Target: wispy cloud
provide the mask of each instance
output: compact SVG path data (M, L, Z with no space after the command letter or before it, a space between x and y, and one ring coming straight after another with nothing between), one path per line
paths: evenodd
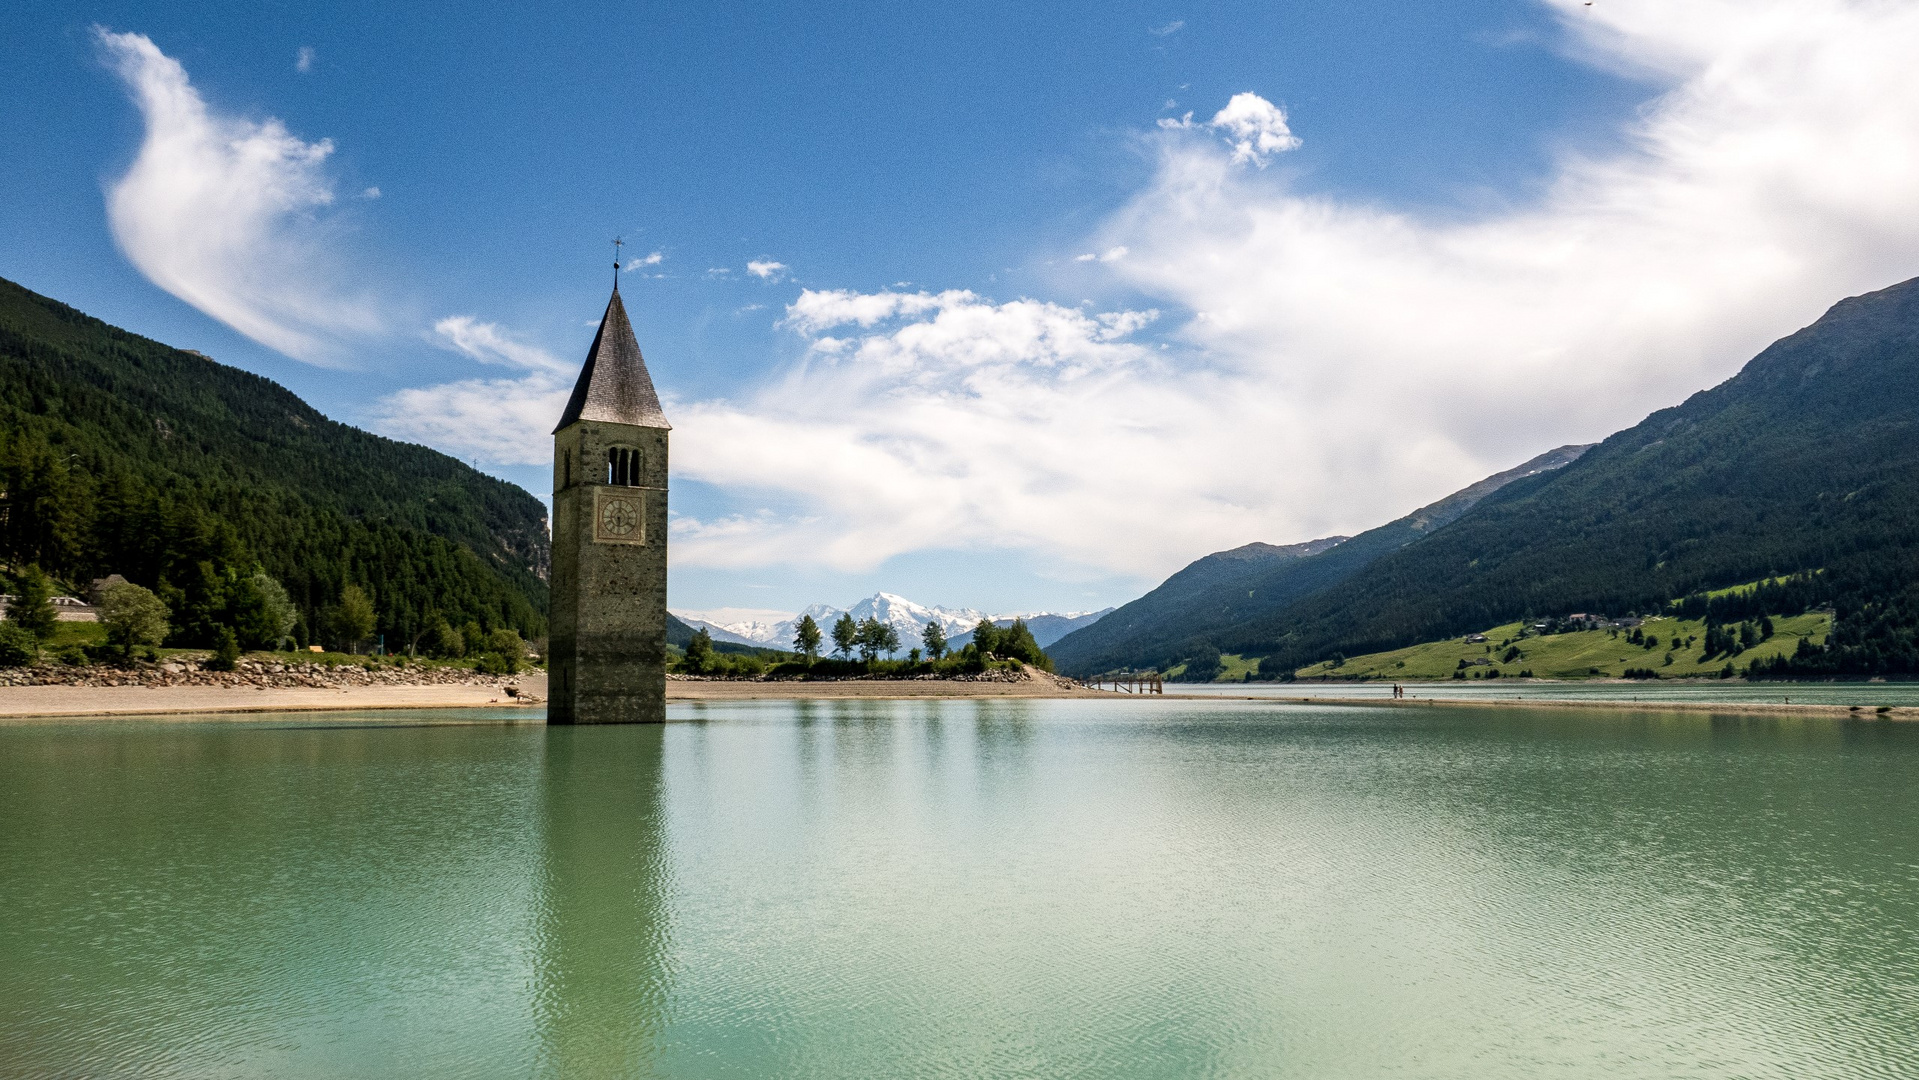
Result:
M369 410L366 419L370 427L393 438L422 443L459 456L499 465L539 465L551 462L550 428L562 413L571 388L567 380L542 371L519 378L477 378L403 390L383 398Z
M747 263L747 272L753 276L763 280L774 281L784 279L789 269L784 263L768 260L752 260Z
M296 52L295 67L297 72L304 74L312 71L317 56L312 46L301 45Z
M1174 20L1160 26L1149 29L1149 33L1155 36L1165 37L1176 33L1183 28L1185 24L1183 20Z
M635 271L661 264L665 258L663 252L655 251L645 256L633 258L624 265L623 269L627 271Z
M562 375L570 373L578 366L562 361L540 348L517 341L494 323L480 321L474 316L461 315L443 318L435 324L434 331L441 344L485 364L510 366Z
M107 188L108 221L116 241L131 262L155 284L256 341L294 357L316 363L338 362L340 336L374 332L381 324L374 302L335 286L325 222L315 214L335 202L334 188L323 167L334 146L328 139L309 143L289 133L277 119L254 121L215 114L191 84L183 68L143 35L95 29L96 40L144 115L147 133L132 166Z
M482 364L518 368L528 373L516 378L472 378L399 391L376 402L365 417L373 429L394 438L423 443L459 456L502 465L544 464L551 459L550 428L563 409L578 367L563 361L543 349L521 342L496 324L463 315L443 318L434 325L436 343Z

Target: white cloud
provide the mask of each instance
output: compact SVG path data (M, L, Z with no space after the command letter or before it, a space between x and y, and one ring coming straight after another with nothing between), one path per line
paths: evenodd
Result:
M142 35L95 30L106 59L127 85L146 122L145 138L130 169L107 189L108 220L115 240L132 263L155 284L258 342L297 358L322 363L337 360L339 336L376 331L381 321L371 300L350 297L333 284L324 223L314 214L334 202L334 189L323 169L333 143L301 141L276 120L253 121L214 114L192 86L183 68Z
M763 260L752 260L747 263L748 273L763 280L775 281L783 278L788 270L786 265L777 261Z
M665 257L662 252L656 251L642 257L637 257L627 262L623 268L628 271L633 271L658 265L663 262Z
M1185 24L1183 20L1174 20L1161 26L1148 30L1151 34L1162 37L1171 35L1182 29Z
M1229 134L1234 144L1232 160L1237 163L1251 162L1263 167L1273 154L1297 148L1301 141L1291 134L1284 111L1256 94L1244 92L1233 96L1225 107L1214 116L1210 126Z
M1191 110L1177 118L1161 118L1156 125L1165 131L1185 131L1203 128L1224 133L1233 148L1231 159L1236 164L1251 163L1263 169L1274 154L1296 149L1302 142L1290 132L1285 111L1255 93L1243 92L1235 95L1207 124L1195 124ZM1166 107L1171 108L1174 103L1168 100Z
M297 49L295 65L297 71L301 73L309 73L313 68L316 58L315 50L310 46L302 45Z
M1074 261L1081 262L1093 262L1110 263L1125 258L1130 250L1124 246L1113 246L1103 253L1087 253L1076 256Z
M947 545L1023 547L1106 571L1161 575L1199 554L1252 540L1289 541L1371 526L1556 444L1602 437L1729 375L1768 341L1810 321L1835 300L1919 273L1919 64L1919 7L1839 0L1560 3L1574 56L1659 82L1613 152L1563 156L1537 197L1470 220L1303 192L1254 168L1296 144L1281 110L1255 95L1237 95L1207 123L1164 121L1154 180L1100 231L1098 250L1129 249L1108 265L1120 283L1188 313L1161 350L1133 338L1148 312L1093 314L1032 300L997 303L970 293L807 291L789 307L784 324L808 339L804 359L754 396L677 408L676 466L770 509L677 524L676 560L705 565L819 564L860 569L903 551Z
M750 400L680 405L675 412L676 467L686 476L802 507L794 513L751 512L715 520L677 519L675 560L684 566L816 562L856 570L916 548L969 545L1043 548L1089 562L1108 563L1116 547L1143 551L1137 499L1125 492L1185 482L1186 453L1167 450L1206 423L1189 402L1162 402L1132 393L1140 386L1184 378L1162 353L1130 339L1157 314L1131 310L1098 314L1029 299L997 303L966 291L867 294L806 290L788 309L784 324L809 339L806 360Z
M375 200L380 198L382 194L381 189L376 186L369 186L362 191L362 198L369 200Z

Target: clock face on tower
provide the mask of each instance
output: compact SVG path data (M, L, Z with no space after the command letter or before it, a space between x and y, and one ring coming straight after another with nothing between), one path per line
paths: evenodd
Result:
M645 544L644 499L640 493L628 490L616 491L600 487L596 492L594 515L594 541L601 543Z

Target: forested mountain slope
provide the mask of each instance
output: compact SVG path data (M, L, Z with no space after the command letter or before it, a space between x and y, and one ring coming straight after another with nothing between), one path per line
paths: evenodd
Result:
M1529 615L1655 610L1677 596L1774 575L1816 571L1811 586L1778 593L1838 607L1831 652L1801 666L1833 673L1908 673L1919 669L1913 626L1919 623L1919 285L1919 279L1840 302L1816 323L1768 347L1732 379L1611 437L1564 470L1512 484L1446 528L1368 565L1362 572L1271 617L1244 621L1219 636L1219 648L1276 656L1276 666L1309 664L1335 652L1359 654L1431 640Z
M16 568L33 563L76 586L113 571L158 590L175 608L179 642L193 644L221 621L235 581L261 567L284 584L302 613L301 640L320 638L323 612L350 582L367 590L389 644L409 642L430 617L543 633L549 548L542 504L526 492L422 446L399 443L329 420L272 381L126 332L0 279L0 561Z
M1567 466L1589 447L1564 446L1485 479L1403 517L1352 538L1332 537L1284 547L1257 543L1206 556L1181 570L1153 591L1047 648L1061 670L1085 674L1121 668L1164 665L1182 658L1183 651L1227 635L1247 621L1273 616L1301 599L1349 577L1373 561L1453 522L1478 502L1512 482Z

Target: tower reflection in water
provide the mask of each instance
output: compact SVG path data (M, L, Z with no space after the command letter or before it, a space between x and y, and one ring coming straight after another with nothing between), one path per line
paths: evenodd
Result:
M539 920L536 1013L544 1075L574 1077L646 1075L657 1056L668 989L666 893L670 874L662 807L663 728L657 725L549 727L544 748L544 879Z

